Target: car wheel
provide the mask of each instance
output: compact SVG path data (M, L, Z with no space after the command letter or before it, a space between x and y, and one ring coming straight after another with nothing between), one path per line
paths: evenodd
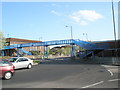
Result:
M32 68L32 65L30 63L27 68L30 69Z
M10 72L6 72L4 75L4 79L8 80L12 78L12 73Z

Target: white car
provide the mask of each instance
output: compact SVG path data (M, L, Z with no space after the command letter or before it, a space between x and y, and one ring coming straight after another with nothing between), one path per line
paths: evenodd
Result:
M28 69L32 68L33 62L34 61L26 57L14 57L7 60L9 61L14 65L14 69L24 68L28 68Z

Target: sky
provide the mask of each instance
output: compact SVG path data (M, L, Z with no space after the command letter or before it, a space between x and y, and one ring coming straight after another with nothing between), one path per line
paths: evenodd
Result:
M1 29L3 33L6 38L17 38L35 40L49 41L54 40L58 40L71 39L71 28L70 28L72 25L72 30L73 38L76 39L85 40L96 41L109 40L113 40L114 38L113 26L112 17L111 2L2 2L2 29ZM116 33L118 33L118 3L114 2L115 17L116 23ZM69 27L64 27L67 26Z

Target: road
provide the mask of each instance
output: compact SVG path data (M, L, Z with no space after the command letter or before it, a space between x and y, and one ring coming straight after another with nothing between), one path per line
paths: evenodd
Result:
M95 64L89 64L85 63L85 64L78 63L73 60L70 61L66 59L67 60L62 59L58 60L58 59L56 60L45 60L41 63L38 65L33 66L33 68L31 69L23 69L17 70L16 69L15 74L11 80L3 80L2 82L3 84L3 88L118 88L118 84L120 84L120 83L118 83L120 80L118 77L118 67L116 66L103 65Z

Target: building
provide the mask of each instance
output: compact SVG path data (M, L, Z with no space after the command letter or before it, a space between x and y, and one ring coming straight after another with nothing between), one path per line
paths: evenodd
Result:
M120 57L120 40L115 40L117 41L113 40L108 40L110 41L99 41L93 42L99 47L104 47L104 46L108 49L106 49L102 51L95 55L102 57L117 57L115 56Z
M11 38L6 38L6 44L9 45L18 44L31 43L37 42L41 42L43 41L29 40L25 39ZM37 51L41 53L44 53L44 47L42 46L33 46L31 47L24 47L22 48L26 51ZM16 53L17 49L8 49L10 50L5 50L5 56L16 56Z

